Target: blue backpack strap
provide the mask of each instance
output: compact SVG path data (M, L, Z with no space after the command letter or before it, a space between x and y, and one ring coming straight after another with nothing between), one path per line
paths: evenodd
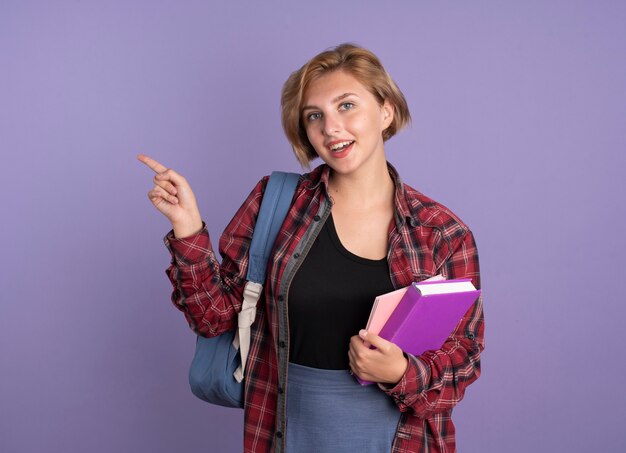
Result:
M287 214L300 176L300 174L275 171L271 175L266 186L249 251L249 263L247 275L247 280L262 284L264 283L269 259L275 240Z
M256 306L261 295L269 259L275 240L290 207L297 183L300 175L280 172L273 172L266 186L249 251L249 261L247 279L243 293L243 298L241 310L238 314L238 330L232 345L240 350L241 365L233 373L235 379L238 383L243 381L251 340L251 327L256 317Z

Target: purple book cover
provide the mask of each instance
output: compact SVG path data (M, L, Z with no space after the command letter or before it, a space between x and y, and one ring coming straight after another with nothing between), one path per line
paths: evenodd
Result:
M439 349L450 335L462 317L476 300L480 294L480 290L476 290L471 283L471 279L459 279L428 283L415 283L411 285L387 322L380 332L380 336L398 345L403 351L415 355L419 355L426 351ZM443 285L453 283L466 283L470 282L470 290L452 293L434 294L422 294L420 287L427 293L426 285Z

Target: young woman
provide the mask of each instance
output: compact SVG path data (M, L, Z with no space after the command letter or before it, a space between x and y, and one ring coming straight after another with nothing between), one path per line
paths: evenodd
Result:
M252 343L246 369L244 451L249 452L452 452L456 450L451 410L463 397L465 388L479 377L484 326L480 298L469 310L442 347L416 357L402 352L398 346L364 330L375 296L439 274L447 278L469 277L480 288L477 248L470 230L448 209L401 182L397 172L386 160L384 143L411 120L405 98L374 54L360 47L344 44L316 56L289 77L282 90L282 125L299 161L306 166L318 156L324 163L301 177L289 212L276 241L264 291L252 330ZM210 337L235 328L247 270L247 254L267 177L259 182L237 212L220 239L221 265L217 262L191 188L182 176L144 155L138 158L155 171L154 186L148 195L154 206L170 220L174 229L164 238L173 258L167 273L174 287L172 300L196 332ZM378 384L361 387L351 374Z

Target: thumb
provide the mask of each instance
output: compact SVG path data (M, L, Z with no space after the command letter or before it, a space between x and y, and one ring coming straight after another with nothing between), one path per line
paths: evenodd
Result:
M359 331L359 337L364 341L370 344L380 351L380 352L384 353L388 352L391 346L391 342L379 336L364 329Z

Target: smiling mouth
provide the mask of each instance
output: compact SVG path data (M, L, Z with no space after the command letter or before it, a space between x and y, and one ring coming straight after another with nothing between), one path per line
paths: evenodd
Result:
M342 142L336 143L330 146L329 147L330 151L336 153L343 151L343 150L355 142L353 141L346 141Z

